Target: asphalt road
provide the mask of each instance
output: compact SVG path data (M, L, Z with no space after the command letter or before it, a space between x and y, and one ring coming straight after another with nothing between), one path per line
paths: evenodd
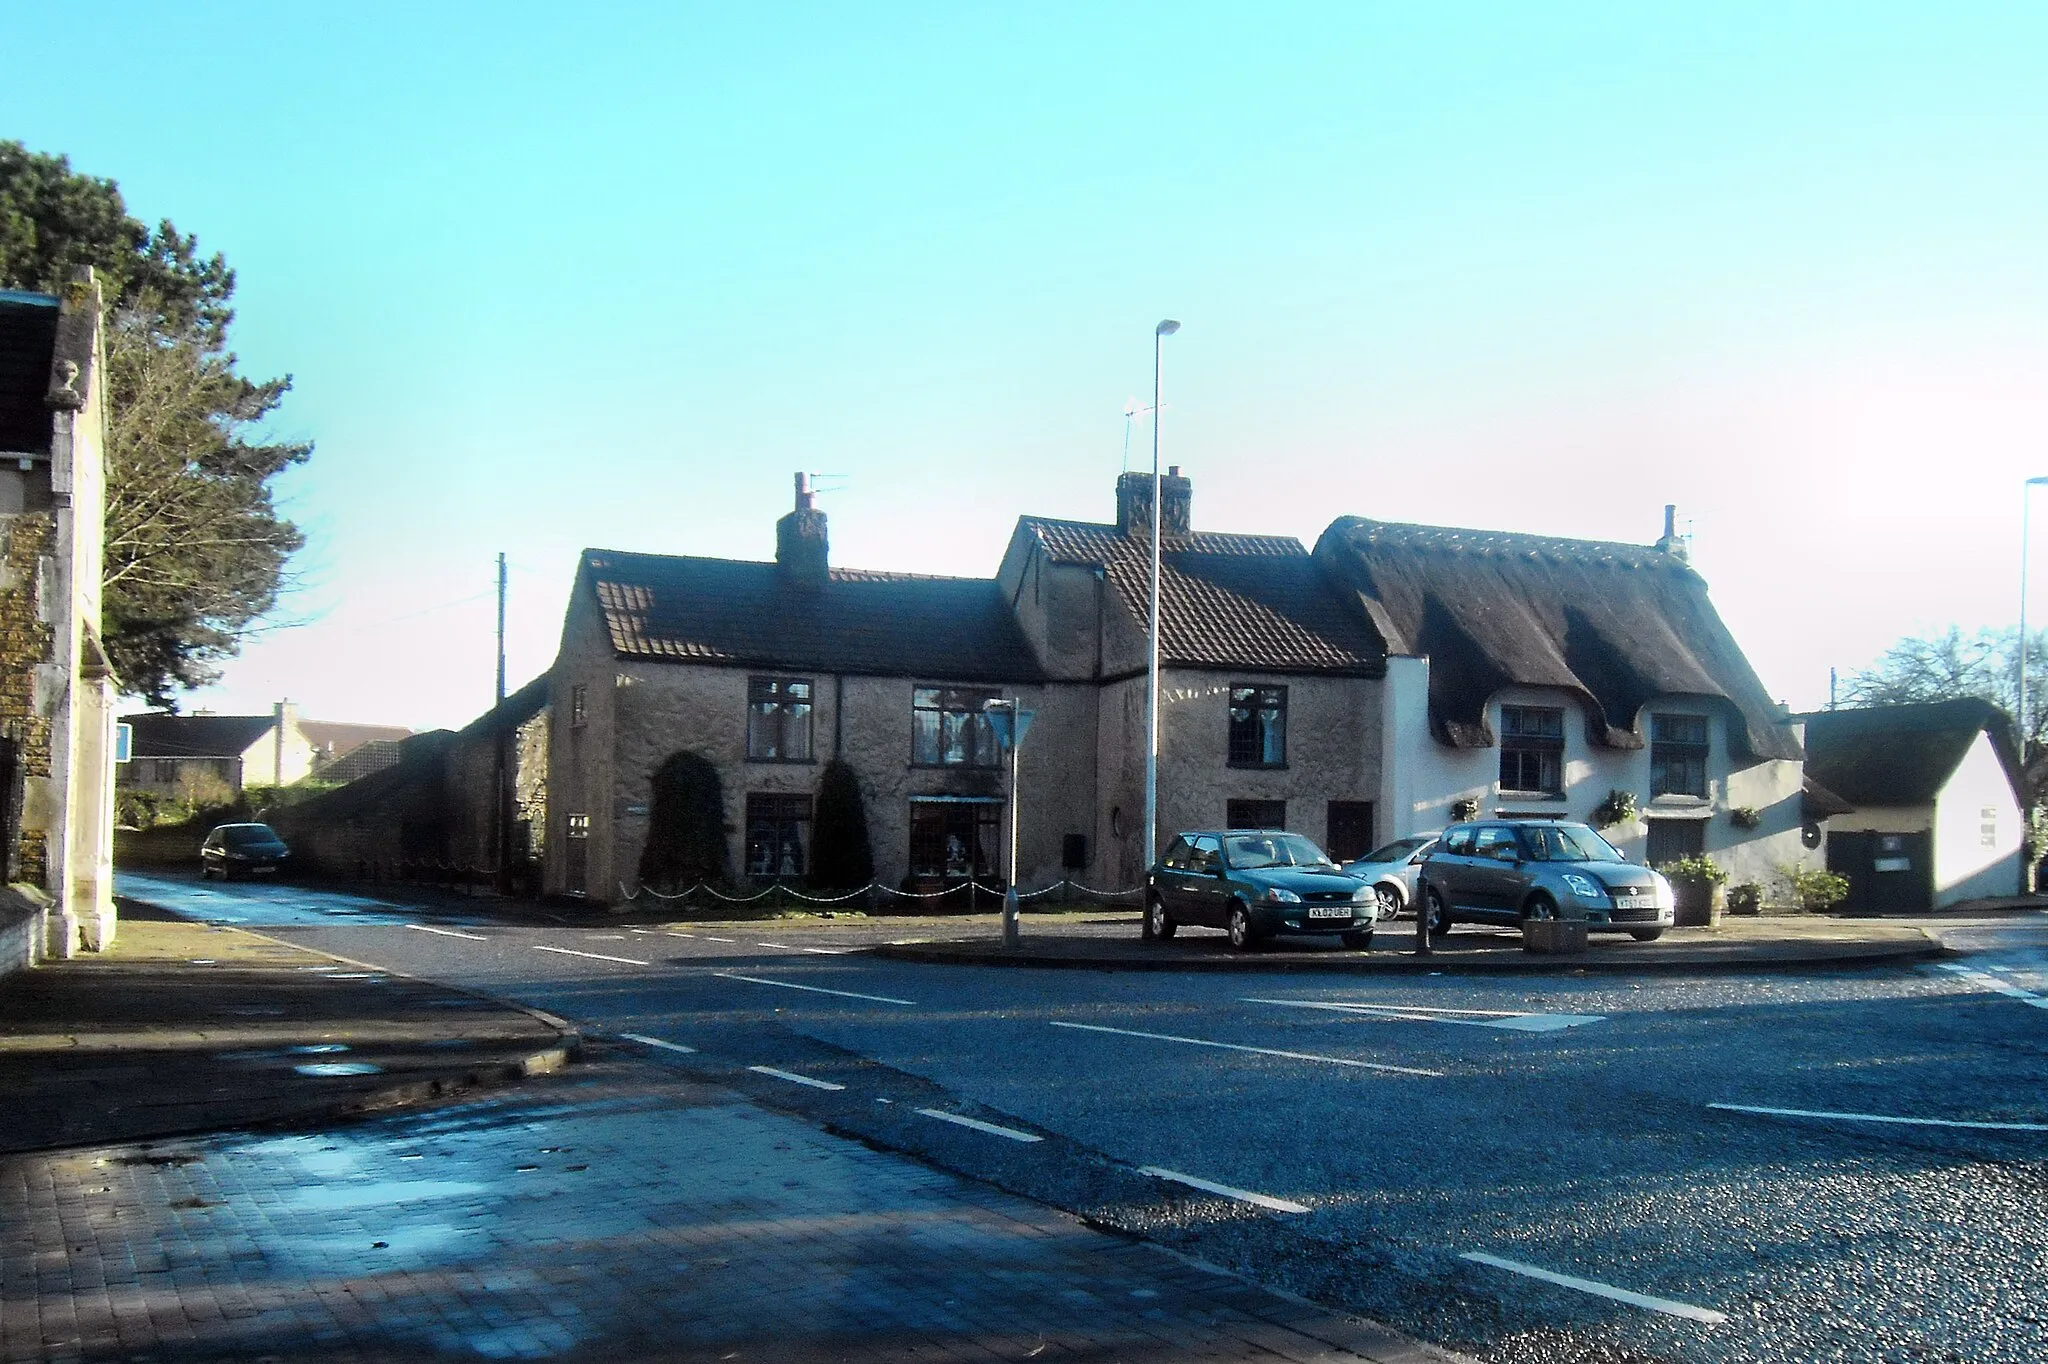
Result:
M227 887L123 875L123 891L188 915L230 921L353 959L538 1005L780 1109L1165 1243L1488 1360L2040 1360L2048 1350L2048 914L1938 924L1964 958L1916 969L1629 979L1127 974L922 966L848 953L902 928L887 921L649 927L535 926L268 884Z

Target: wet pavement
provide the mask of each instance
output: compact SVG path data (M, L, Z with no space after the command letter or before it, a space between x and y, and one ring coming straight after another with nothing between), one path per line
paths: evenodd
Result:
M594 1049L588 1063L504 1093L313 1132L241 1134L0 1158L0 1357L10 1360L673 1358L715 1360L1247 1359L1424 1361L1450 1358L1367 1323L1267 1291L1144 1243L1094 1230L1041 1206L827 1133L676 1073Z

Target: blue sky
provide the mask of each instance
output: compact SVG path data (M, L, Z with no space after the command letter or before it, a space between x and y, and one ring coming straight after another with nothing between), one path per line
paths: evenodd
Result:
M579 547L768 558L796 469L826 473L836 563L985 576L1020 512L1106 520L1132 396L1149 396L1152 324L1171 315L1164 448L1193 477L1199 527L1313 536L1337 514L1649 542L1675 501L1722 612L1773 693L1804 707L1903 633L2011 622L2019 583L2020 480L2048 470L2048 81L2048 9L2032 6L1743 5L911 6L440 6L112 5L11 15L0 133L119 181L138 217L170 216L241 272L236 346L249 373L296 375L276 429L319 445L284 494L312 540L283 620L189 703L232 712L288 696L319 718L455 726L490 701L493 555L510 556L513 685L547 666Z

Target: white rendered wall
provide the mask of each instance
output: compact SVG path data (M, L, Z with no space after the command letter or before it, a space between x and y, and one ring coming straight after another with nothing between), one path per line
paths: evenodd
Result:
M2013 788L1988 736L1980 732L1937 797L1933 825L1933 865L1936 908L1972 899L2020 894L2022 816Z

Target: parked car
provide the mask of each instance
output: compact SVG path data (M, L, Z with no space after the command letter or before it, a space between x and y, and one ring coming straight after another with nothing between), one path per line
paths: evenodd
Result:
M1451 825L1419 869L1419 882L1432 937L1440 937L1455 922L1490 923L1517 926L1529 919L1584 916L1591 931L1627 932L1640 941L1656 940L1673 922L1673 893L1669 882L1656 871L1634 864L1586 824L1540 819L1506 819Z
M1398 839L1342 866L1344 873L1366 880L1374 891L1378 902L1378 918L1382 921L1393 919L1416 901L1419 867L1438 842L1441 833L1432 831Z
M1307 837L1282 830L1215 830L1183 832L1176 837L1149 874L1144 936L1148 939L1169 939L1182 923L1226 929L1233 948L1246 951L1273 934L1340 934L1346 946L1362 949L1371 946L1378 905L1368 884L1343 872Z
M289 848L269 826L261 823L239 823L216 826L207 836L200 849L202 877L218 877L224 881L247 875L274 875L289 855Z

